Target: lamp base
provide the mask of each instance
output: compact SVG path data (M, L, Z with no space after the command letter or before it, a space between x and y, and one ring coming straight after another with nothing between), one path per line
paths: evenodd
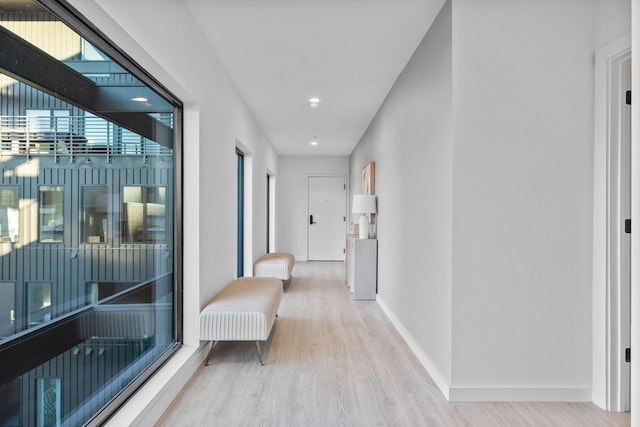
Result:
M369 234L370 224L367 215L363 214L359 219L359 238L362 239L367 239L369 238Z

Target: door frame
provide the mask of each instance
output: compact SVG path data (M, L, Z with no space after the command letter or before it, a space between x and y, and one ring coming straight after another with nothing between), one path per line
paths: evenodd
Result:
M621 74L623 66L631 57L631 35L627 34L596 50L595 81L594 172L593 240L593 280L592 323L593 343L592 374L593 390L592 399L594 403L606 410L623 412L629 410L629 381L628 366L624 366L624 344L630 334L630 323L622 320L628 314L620 303L620 294L625 294L616 267L619 260L617 246L620 242L614 237L621 224L617 220L619 199L612 189L619 178L617 174L621 172L611 155L621 146L622 135L618 131L622 118L620 112L616 106L623 95Z
M344 205L345 227L344 231L345 239L345 247L346 245L346 239L347 223L346 218L348 217L347 213L348 205L348 179L347 175L343 174L311 174L307 176L307 213L306 217L307 237L307 252L306 256L308 261L310 260L309 254L310 242L310 229L309 218L310 214L309 209L310 195L309 186L311 178L326 177L339 177L343 178L345 189L344 198L345 196ZM344 249L343 255L346 255L346 246Z
M634 100L636 107L631 110L632 118L632 147L640 147L640 108L638 108L638 92L640 88L640 0L633 0L631 7L632 44L634 48L632 52L632 62L637 65L632 69L632 87L636 94ZM635 349L631 355L631 365L640 368L640 319L640 259L636 254L640 254L640 239L632 237L632 260L631 281L633 291L631 297L631 314L632 318L631 333L631 344ZM631 395L636 397L631 401L631 425L635 427L640 426L640 380L640 369L632 369L631 380ZM640 189L640 150L632 150L632 188ZM640 225L640 195L632 193L632 221Z

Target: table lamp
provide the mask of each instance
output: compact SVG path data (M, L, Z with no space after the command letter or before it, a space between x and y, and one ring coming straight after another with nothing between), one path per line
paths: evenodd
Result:
M352 213L358 213L362 214L359 220L359 239L369 239L370 228L369 215L370 214L376 213L376 195L354 195L352 205Z

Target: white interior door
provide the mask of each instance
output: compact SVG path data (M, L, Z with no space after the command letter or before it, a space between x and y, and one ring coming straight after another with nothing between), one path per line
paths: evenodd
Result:
M314 176L308 178L308 216L307 220L308 228L308 259L312 261L344 261L346 226L346 188L344 176Z

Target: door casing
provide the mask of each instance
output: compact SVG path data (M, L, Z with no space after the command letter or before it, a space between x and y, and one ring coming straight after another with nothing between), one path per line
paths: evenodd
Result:
M625 362L625 348L629 346L630 334L630 308L629 301L631 263L630 252L630 236L624 234L624 219L630 212L631 195L630 191L631 175L629 156L629 135L625 133L630 125L624 109L624 95L630 76L625 69L629 64L631 53L631 40L628 34L599 49L596 53L595 92L594 187L593 232L593 376L593 402L604 409L611 411L628 411L630 404L630 377L629 364Z

